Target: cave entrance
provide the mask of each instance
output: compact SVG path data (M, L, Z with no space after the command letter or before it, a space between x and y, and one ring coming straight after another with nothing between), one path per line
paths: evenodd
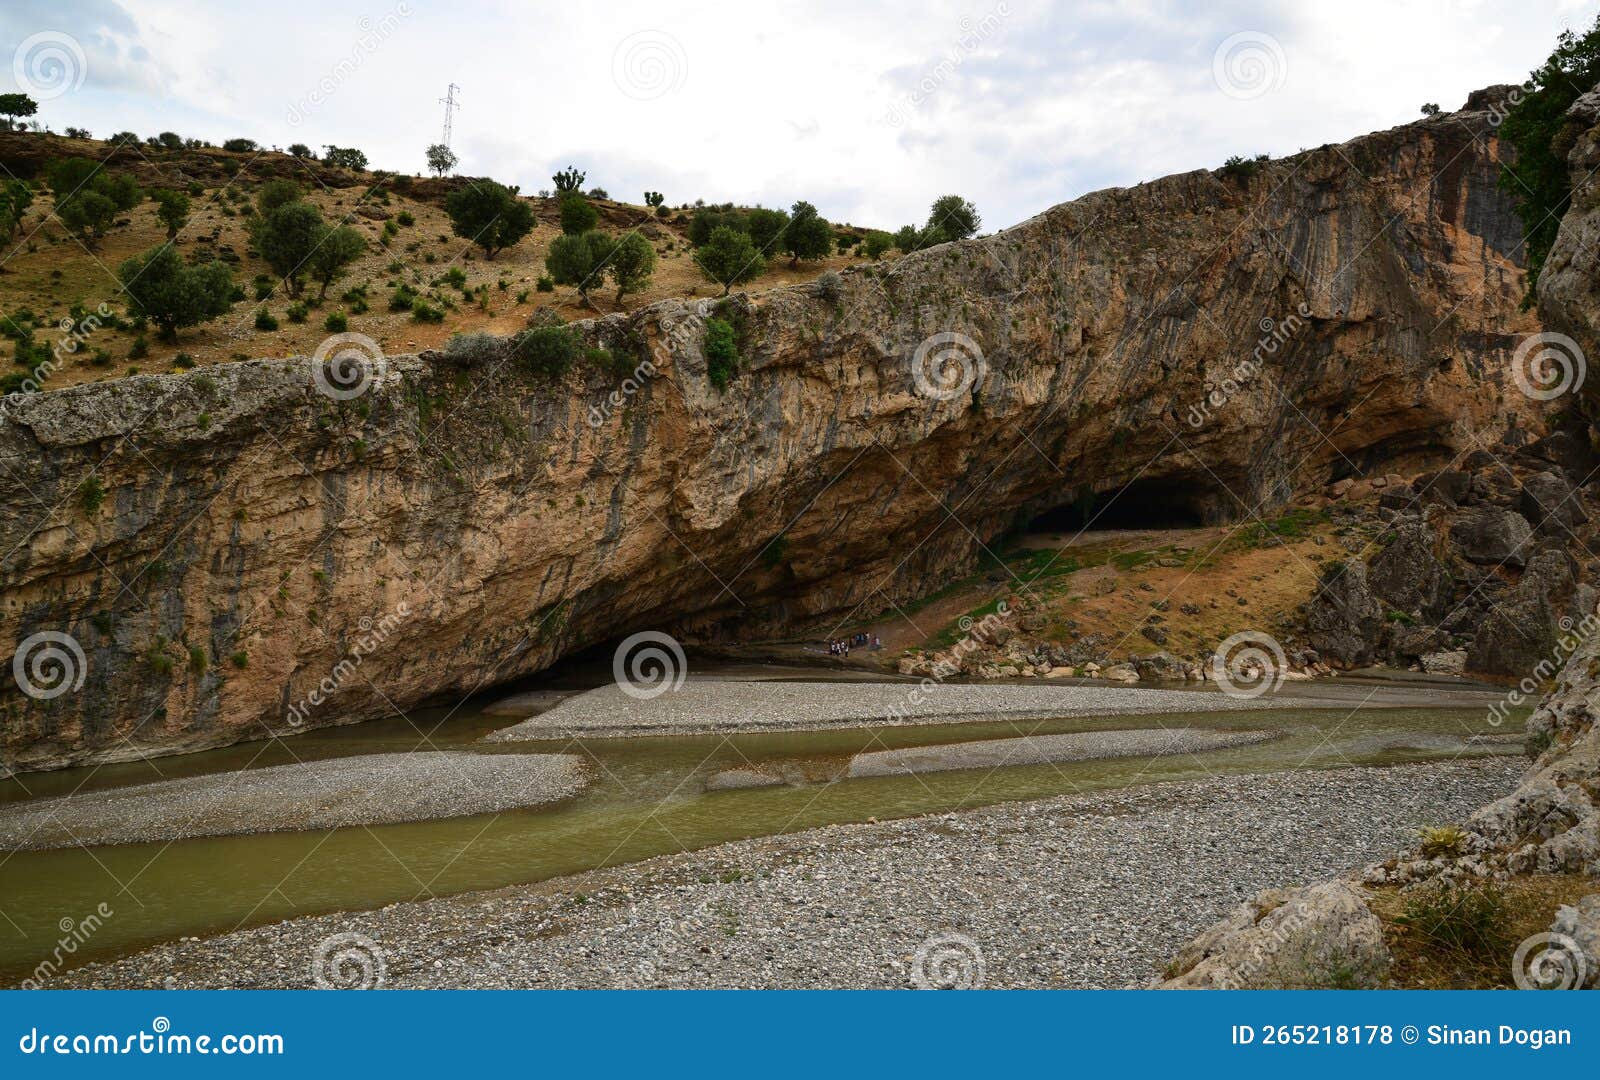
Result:
M1086 490L1075 492L1069 501L1050 506L1035 514L1024 527L1026 533L1074 533L1082 531L1185 529L1221 523L1227 519L1225 509L1228 496L1211 484L1201 484L1188 479L1153 479L1135 481L1123 487L1097 492Z

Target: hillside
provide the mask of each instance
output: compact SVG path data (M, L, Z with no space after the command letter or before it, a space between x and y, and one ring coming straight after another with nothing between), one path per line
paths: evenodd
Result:
M224 743L286 728L284 711L398 612L405 648L370 650L327 708L293 724L349 722L535 672L574 652L647 628L710 644L824 635L865 619L891 616L982 569L1036 600L1042 638L1056 619L1102 637L1100 659L1121 664L1152 649L1151 622L1186 652L1244 617L1215 609L1188 575L1220 564L1268 619L1293 610L1323 533L1361 549L1387 478L1448 469L1480 450L1467 491L1549 431L1550 409L1519 391L1511 357L1538 321L1523 310L1517 222L1499 177L1491 101L1231 174L1197 171L1083 197L992 236L934 247L884 264L848 266L833 287L787 286L715 300L667 300L574 325L586 347L609 359L551 373L515 361L507 344L455 360L424 350L368 371L359 398L329 400L307 360L259 360L37 393L12 406L0 434L4 608L0 640L69 631L86 652L87 692L40 702L14 691L4 698L6 760L22 769ZM1050 564L1001 540L1035 529L1048 537L1105 501L1149 529L1255 524L1243 546L1137 544L1124 580L1083 560L1076 579L1041 580ZM928 383L927 350L957 333L967 378L950 393ZM1308 512L1360 501L1359 519L1273 521L1298 499ZM1280 542L1305 559L1272 580L1252 547ZM725 386L712 376L712 329L733 338ZM649 376L623 383L615 358L648 366ZM1509 589L1519 567L1493 570Z
M103 325L49 378L52 389L141 372L169 371L180 352L199 365L244 358L309 355L328 334L323 322L330 312L346 312L350 330L373 338L389 353L403 353L438 347L456 332L514 333L542 310L569 320L597 315L569 286L538 292L550 243L561 232L556 199L530 197L539 224L531 234L491 259L452 232L443 199L468 181L353 172L280 152L234 153L215 148L168 150L28 133L0 132L0 168L19 178L40 178L51 160L77 156L101 162L107 171L131 174L146 192L163 188L190 192L193 211L174 244L188 261L222 260L245 295L227 316L183 331L177 343L146 333L147 353L133 356L137 333L128 326ZM155 203L145 198L91 249L52 217L53 198L41 189L0 266L0 316L31 312L42 328L71 318L75 306L91 313L104 301L119 315L127 305L114 274L120 262L167 241ZM293 179L329 221L351 225L366 237L368 249L301 324L286 316L293 302L280 288L258 302L255 280L271 271L249 246L247 215L263 182ZM665 217L644 206L596 198L602 227L620 232L637 230L651 241L658 259L652 282L643 292L626 297L627 310L661 299L719 294L692 263L688 232L691 210L679 207ZM753 287L766 288L815 279L821 272L869 261L857 250L795 265L775 256ZM427 323L388 309L387 298L403 282L447 312L442 323ZM618 310L611 288L591 294L600 313ZM263 308L278 320L277 331L256 329L256 312ZM836 231L859 237L867 230L843 224ZM459 286L443 276L457 267L465 276ZM398 229L386 246L382 241L389 222Z

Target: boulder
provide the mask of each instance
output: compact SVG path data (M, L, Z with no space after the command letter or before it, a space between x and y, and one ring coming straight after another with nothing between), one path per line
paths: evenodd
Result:
M1539 531L1564 537L1573 527L1588 522L1588 515L1577 491L1559 471L1548 471L1532 475L1523 483L1519 503L1522 515Z
M1133 658L1132 663L1141 681L1178 680L1184 679L1186 666L1184 662L1165 650L1150 655Z
M1382 984L1392 960L1384 941L1382 925L1355 888L1343 882L1330 882L1292 890L1269 890L1259 894L1202 933L1182 949L1168 969L1177 973L1159 985L1163 989L1294 989L1373 988Z
M1432 527L1424 521L1413 520L1395 527L1394 538L1368 563L1367 574L1371 591L1396 610L1408 613L1418 612L1430 619L1437 619L1447 611L1451 590L1451 578L1445 565L1435 554L1435 535Z
M1468 653L1464 650L1451 650L1423 654L1419 659L1423 671L1430 674L1459 676L1464 675Z
M1493 506L1480 506L1465 514L1450 526L1450 537L1463 559L1480 565L1522 567L1529 553L1532 530L1525 518L1513 511Z
M1397 623L1390 627L1389 650L1394 657L1407 662L1418 661L1426 654L1435 653L1447 643L1447 636L1436 627L1427 625L1406 625Z
M1513 589L1495 600L1477 624L1468 654L1468 667L1476 672L1527 677L1543 662L1547 664L1556 647L1555 619L1545 584L1535 575L1524 575L1524 579Z
M1471 482L1471 473L1459 470L1443 470L1435 473L1425 474L1416 478L1413 483L1413 488L1418 494L1419 503L1437 502L1452 508L1459 504L1467 497Z
M1110 665L1100 670L1097 676L1103 679L1128 683L1139 682L1139 676L1135 666L1124 663Z
M1509 507L1515 506L1520 494L1520 486L1515 477L1502 463L1496 462L1491 465L1473 472L1468 493L1462 505Z
M1370 592L1365 563L1352 559L1349 563L1331 563L1324 566L1317 594L1308 608L1307 617L1308 641L1324 660L1346 667L1364 666L1372 661L1374 650L1383 628L1383 608Z

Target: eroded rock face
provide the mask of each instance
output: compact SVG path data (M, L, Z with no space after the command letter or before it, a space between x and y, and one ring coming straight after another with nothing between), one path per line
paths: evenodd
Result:
M1391 963L1380 921L1355 887L1341 882L1331 882L1293 890L1267 890L1241 906L1186 945L1169 967L1176 974L1161 984L1162 989L1285 989L1372 988L1381 985Z
M192 748L378 716L534 672L578 649L647 628L689 639L753 638L869 614L931 591L971 568L978 544L1044 508L1139 481L1186 493L1198 514L1225 517L1322 487L1355 463L1371 477L1443 465L1491 433L1541 430L1540 415L1509 379L1510 350L1534 320L1520 311L1519 226L1497 182L1499 148L1486 110L1433 118L1270 165L1246 182L1201 171L1083 197L998 234L851 271L827 297L807 286L733 299L721 314L736 323L744 365L725 393L708 383L703 343L712 301L667 302L583 325L586 340L650 365L631 385L586 369L554 387L506 363L459 371L434 355L393 357L359 397L330 400L303 359L247 361L179 375L139 376L37 395L9 406L0 428L0 645L9 651L41 634L71 635L81 687L47 699L0 686L5 766L28 769ZM980 381L930 394L912 371L920 344L947 333Z

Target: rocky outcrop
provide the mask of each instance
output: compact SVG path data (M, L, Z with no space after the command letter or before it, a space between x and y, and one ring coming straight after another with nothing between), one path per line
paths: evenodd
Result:
M1346 476L1442 467L1479 441L1538 434L1540 412L1509 379L1510 352L1533 318L1519 311L1518 224L1497 181L1499 149L1486 105L1267 164L1250 177L1196 172L1086 196L1000 233L845 272L836 288L793 287L725 302L674 301L582 325L584 339L639 367L627 381L587 366L552 384L503 357L462 369L431 353L360 367L362 393L327 395L309 360L262 360L63 389L9 404L0 427L0 640L34 676L32 696L8 682L0 690L5 764L23 770L183 749L385 715L536 671L577 650L647 628L705 641L788 633L904 603L967 571L983 541L1044 508L1094 496L1181 501L1202 517L1225 520ZM743 363L724 393L709 381L703 341L712 317L734 325ZM56 650L71 678L26 666Z
M1168 968L1174 974L1159 985L1164 989L1349 989L1378 987L1392 963L1380 923L1356 888L1338 881L1293 890L1265 890L1187 944Z

